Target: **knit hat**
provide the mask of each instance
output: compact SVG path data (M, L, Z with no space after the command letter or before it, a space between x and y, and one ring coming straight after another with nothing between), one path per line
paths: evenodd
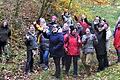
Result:
M52 16L51 18L52 20L56 20L58 18L56 16Z

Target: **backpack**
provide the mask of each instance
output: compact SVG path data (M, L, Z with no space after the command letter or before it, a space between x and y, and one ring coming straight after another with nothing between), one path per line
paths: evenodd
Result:
M65 45L68 41L68 46L69 44L70 34L66 34L68 35L66 42L65 40ZM78 38L76 34L75 37L78 42Z

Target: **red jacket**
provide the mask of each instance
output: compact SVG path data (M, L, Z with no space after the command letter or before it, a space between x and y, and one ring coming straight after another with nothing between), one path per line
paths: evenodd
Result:
M89 28L90 28L88 24L86 22L82 21L79 22L82 27L83 27L84 33L88 27Z
M64 46L67 51L67 55L76 56L80 55L80 48L82 44L80 38L81 37L77 34L74 36L70 34L69 34L63 38L65 39L64 42L65 40L65 45Z
M116 31L114 39L114 45L115 49L120 50L120 28L117 28Z

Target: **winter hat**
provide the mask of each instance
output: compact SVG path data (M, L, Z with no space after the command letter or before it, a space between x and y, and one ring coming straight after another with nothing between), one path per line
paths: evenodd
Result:
M75 29L74 26L71 25L70 28L71 32L72 31Z
M52 20L56 20L58 18L56 16L52 16L51 18Z

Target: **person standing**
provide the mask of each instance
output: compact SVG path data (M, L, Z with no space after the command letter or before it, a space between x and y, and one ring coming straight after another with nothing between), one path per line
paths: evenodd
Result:
M80 48L82 43L80 39L80 37L77 33L76 30L77 29L73 27L75 26L71 26L70 33L69 35L68 33L68 37L67 35L65 39L67 40L65 40L66 46L65 44L65 49L67 53L66 60L66 68L65 72L68 77L69 75L69 71L72 59L73 61L73 74L74 78L77 78L78 74L78 59L80 56Z
M26 35L25 38L25 40L26 38L25 43L27 47L27 60L25 70L25 74L28 74L30 72L34 72L33 69L33 56L38 52L36 51L38 47L37 42L37 38L35 33L35 29L33 25L32 24L29 28L29 30Z
M117 62L120 62L120 22L119 22L115 29L116 29L116 31L114 35L114 46L117 52L118 59Z
M65 42L67 35L68 37L69 31L70 29L68 24L66 23L65 23L62 28L62 32L64 36L64 42ZM64 50L64 55L62 58L62 69L66 70L65 69L66 61L66 54L67 54L65 50ZM64 43L64 48L65 49L65 46L68 44Z
M6 53L8 56L9 54L8 55L6 50L5 52L5 48L8 43L8 39L10 38L11 34L11 30L9 29L8 22L7 21L3 21L2 26L0 28L0 55L3 59L1 60L4 62L6 57Z
M109 66L108 63L107 53L106 46L106 27L100 23L98 26L94 27L95 30L94 30L98 40L98 44L93 46L95 47L95 49L98 62L99 62L97 72L104 70L105 68Z
M106 26L106 48L107 52L109 52L110 44L110 39L112 35L109 24L107 22L104 18L101 22L101 23L105 28Z
M94 56L94 50L95 52L94 44L95 46L98 42L97 38L95 34L91 34L90 29L88 28L86 29L86 33L87 34L83 35L82 39L83 47L83 54L82 61L85 67L89 74L90 72L89 71L91 70L89 70L91 66L90 66L93 61L94 57L93 54Z
M55 72L54 76L58 79L60 79L61 71L60 64L60 60L64 55L64 38L62 33L57 31L59 31L59 27L58 29L59 26L57 25L53 25L52 27L52 31L48 33L46 32L49 30L44 30L44 34L43 32L44 37L49 39L50 44L49 45L50 57L52 57L54 61L55 67Z

